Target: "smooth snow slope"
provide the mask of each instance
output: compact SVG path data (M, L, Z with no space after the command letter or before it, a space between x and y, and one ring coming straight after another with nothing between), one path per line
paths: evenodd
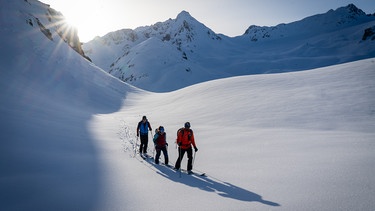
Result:
M372 210L375 204L373 199L374 193L375 135L375 83L375 59L370 59L352 63L300 72L268 75L246 76L217 80L192 86L171 93L146 93L130 94L119 112L106 115L96 115L91 123L91 131L95 134L102 149L101 159L105 167L103 203L98 206L102 209L167 210L360 210ZM205 178L184 176L180 179L178 174L162 166L155 166L151 163L142 162L140 158L131 158L133 145L135 141L135 128L142 115L147 115L154 129L160 125L165 126L168 137L170 158L172 166L178 156L174 143L176 131L186 121L190 121L195 134L199 150L196 155L195 170L206 172L209 176Z

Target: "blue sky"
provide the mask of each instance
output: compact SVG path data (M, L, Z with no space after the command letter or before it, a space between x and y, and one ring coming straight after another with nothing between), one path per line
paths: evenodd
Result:
M77 28L80 38L83 42L87 42L96 36L102 36L109 32L125 28L135 29L140 26L152 25L157 22L162 22L170 18L174 19L183 10L187 11L200 22L204 24L215 32L224 34L228 36L235 36L242 35L250 25L273 26L282 23L287 23L299 20L309 16L326 12L330 9L335 9L352 3L367 13L375 13L375 0L318 0L314 1L308 0L184 0L89 0L42 0L42 2L49 4L56 10L62 12L69 22Z

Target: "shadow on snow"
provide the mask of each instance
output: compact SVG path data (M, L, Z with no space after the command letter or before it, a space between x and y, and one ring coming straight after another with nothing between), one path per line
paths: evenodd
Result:
M188 175L186 173L182 173L180 179L180 174L174 170L170 168L163 165L156 165L153 161L148 159L147 162L157 169L155 169L156 173L175 182L180 183L192 187L198 188L202 190L215 193L223 197L230 198L242 201L254 202L258 202L266 205L273 206L281 206L278 203L270 201L265 200L259 195L250 191L227 182L222 181L212 176L206 174L206 176Z

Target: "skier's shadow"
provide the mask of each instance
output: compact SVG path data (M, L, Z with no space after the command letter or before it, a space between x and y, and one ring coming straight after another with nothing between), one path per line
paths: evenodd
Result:
M205 176L189 175L182 173L180 178L180 173L173 170L167 167L161 165L157 165L152 162L148 162L151 164L157 169L156 173L157 173L175 182L190 186L198 188L202 190L215 193L223 197L230 198L242 201L246 201L251 202L253 201L262 203L266 205L273 206L280 206L280 204L270 201L264 200L261 196L257 194L237 186L227 182L222 181L213 177L209 175Z

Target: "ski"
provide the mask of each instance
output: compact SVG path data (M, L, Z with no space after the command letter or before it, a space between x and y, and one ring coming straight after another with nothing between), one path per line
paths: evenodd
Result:
M150 155L144 154L140 154L141 157L145 160L149 159L147 158L153 158L149 156Z
M190 175L196 175L197 176L204 177L207 175L205 173L201 173L191 172L190 174L188 173Z
M203 177L207 176L206 175L206 173L199 173L192 171L188 171L184 169L181 169L181 171L182 172L185 174L189 175L193 175ZM180 170L174 169L176 172L179 172Z
M155 162L155 165L161 166L172 169L173 171L173 167L171 165L163 163L160 163L156 164Z

